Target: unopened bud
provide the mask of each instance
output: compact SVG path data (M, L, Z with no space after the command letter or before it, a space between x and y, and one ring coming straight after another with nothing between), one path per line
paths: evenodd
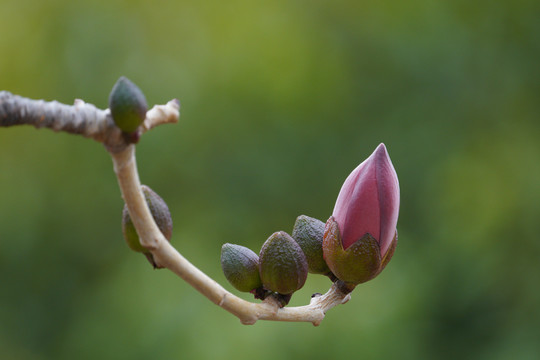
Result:
M131 134L135 132L146 117L147 107L147 103L143 93L135 84L125 77L121 77L114 86L109 97L109 106L113 120L118 128L120 128L124 133ZM139 139L135 136L130 136L126 139Z
M345 181L338 196L333 214L327 221L323 242L323 251L324 257L330 269L340 280L353 286L372 279L380 273L391 259L397 243L397 233L396 228L398 217L400 200L399 185L397 175L384 144L380 144L368 159L361 163L349 176Z
M172 236L172 227L173 227L171 215L167 205L161 197L146 185L142 185L141 189L144 195L147 204L154 220L159 229L167 240L170 240ZM131 249L135 251L150 255L149 251L141 245L140 240L129 213L126 205L124 205L122 216L122 226L124 238ZM155 266L157 265L148 256L150 262Z
M280 231L273 234L266 240L262 247L259 258L260 263L259 267L261 279L265 289L285 295L291 294L302 287L305 283L308 271L308 267L306 258L301 248L294 240L291 236L284 232Z
M322 245L325 226L324 222L314 218L309 217L305 215L301 215L297 217L292 234L292 236L301 248L305 255L308 265L308 270L310 273L328 275L330 270L323 257L323 252Z
M221 263L222 269L227 280L238 290L244 292L253 292L262 286L262 284L259 273L259 259L258 255L248 248L238 245L226 243L222 246L221 253Z

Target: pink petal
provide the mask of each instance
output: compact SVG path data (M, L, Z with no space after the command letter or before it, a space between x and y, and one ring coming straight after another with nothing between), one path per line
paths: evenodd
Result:
M377 179L379 202L381 211L380 216L381 221L380 228L380 236L379 243L381 250L381 256L384 256L388 250L394 237L396 230L399 212L400 198L400 192L399 183L396 172L391 161L384 144L380 144L375 153L377 158L376 162L377 166Z

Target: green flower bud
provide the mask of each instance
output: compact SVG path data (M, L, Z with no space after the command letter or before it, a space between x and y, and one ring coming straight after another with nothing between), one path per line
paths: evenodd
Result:
M146 185L142 185L141 188L150 211L156 224L166 239L169 240L172 236L172 219L167 205L161 197ZM150 255L150 252L140 244L140 240L128 211L127 205L124 205L122 217L122 227L124 237L128 245L132 250ZM155 267L155 264L150 256L149 260Z
M222 246L221 253L221 263L222 269L227 280L238 290L244 292L252 292L263 286L259 274L259 259L258 255L248 248L238 245L226 243Z
M144 95L140 89L135 84L125 77L121 77L114 86L109 97L109 106L112 117L117 127L126 133L131 133L135 132L146 117L147 107L147 103Z
M323 257L323 251L322 246L325 223L317 219L309 217L305 215L301 215L297 217L292 234L292 236L299 245L304 253L306 257L308 265L308 269L309 273L328 275L330 270Z
M262 247L259 258L259 269L262 282L266 289L272 291L285 295L291 294L302 287L305 283L308 271L308 266L306 258L301 248L294 240L291 236L284 232L280 231L273 234L266 240Z

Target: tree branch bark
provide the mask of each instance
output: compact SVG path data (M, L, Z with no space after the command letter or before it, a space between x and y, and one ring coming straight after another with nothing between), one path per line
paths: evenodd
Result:
M43 128L48 128L56 132L65 132L93 139L104 144L110 152L120 152L129 145L125 140L120 129L116 126L108 109L102 110L93 105L78 99L74 100L74 105L68 105L55 101L48 102L43 100L35 100L22 97L6 91L0 91L0 127L8 127L18 125L31 125L38 129ZM150 109L142 126L142 132L147 131L160 124L178 122L180 103L176 99L170 101L165 105L157 105Z

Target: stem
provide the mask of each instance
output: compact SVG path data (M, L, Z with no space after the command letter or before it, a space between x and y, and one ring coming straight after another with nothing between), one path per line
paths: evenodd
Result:
M73 106L54 101L34 100L12 94L6 91L0 91L0 127L8 127L18 125L31 125L38 129L43 128L48 128L56 132L60 131L93 139L104 144L110 152L118 152L124 150L129 145L125 140L121 130L114 124L109 109L103 110L96 107L79 99L75 100ZM141 130L145 132L159 125L178 121L180 104L177 99L169 101L166 105L157 105L148 111Z
M278 303L271 296L261 303L252 303L244 300L229 292L182 256L162 235L154 221L142 193L135 158L135 145L131 145L121 152L111 152L115 171L123 198L127 205L130 216L139 235L141 244L150 250L155 261L158 266L167 268L179 276L211 301L239 318L243 324L253 324L258 320L290 321L299 322L310 322L317 326L324 318L326 311L335 306L347 302L351 296L344 293L334 284L326 294L312 298L311 303L305 306L280 308Z
M5 127L20 125L31 125L37 128L48 128L54 131L61 131L94 139L108 147L115 148L125 146L120 129L116 127L108 110L102 110L77 98L72 106L55 101L34 100L11 94L6 91L0 91L0 126Z

